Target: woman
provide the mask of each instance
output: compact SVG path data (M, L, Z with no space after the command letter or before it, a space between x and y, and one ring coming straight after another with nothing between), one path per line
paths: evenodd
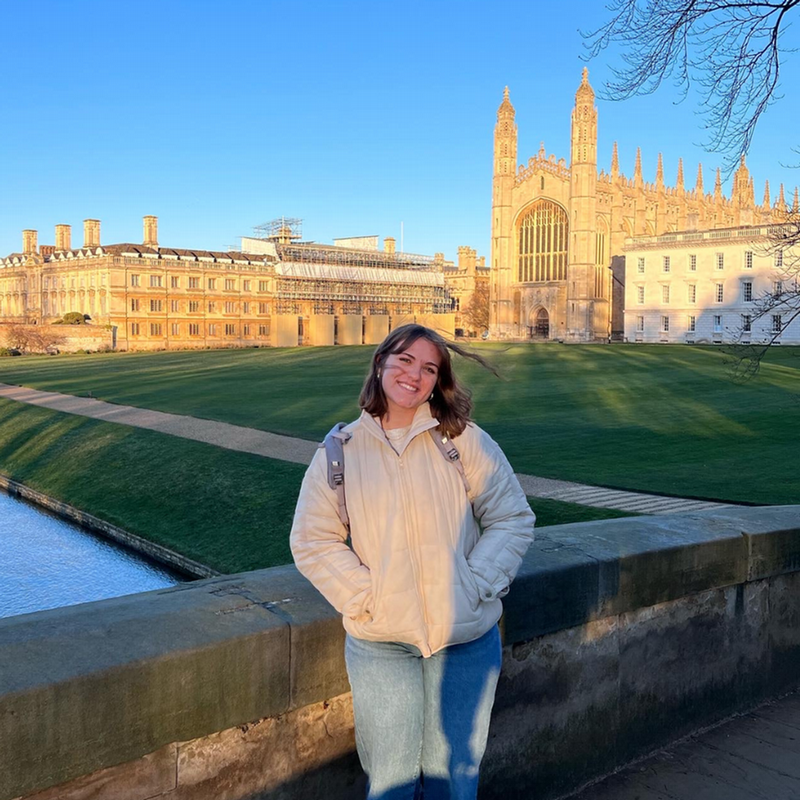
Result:
M346 638L346 663L352 689L358 753L369 781L368 799L395 800L417 797L422 786L425 798L475 798L501 660L501 647L497 624L502 612L501 598L506 592L533 537L534 516L506 458L493 440L470 420L470 394L458 385L452 370L450 351L489 365L422 325L406 325L394 330L376 350L360 397L361 417L343 430L352 436L345 446L345 491L350 530L341 522L336 493L328 484L326 451L318 450L303 481L291 535L291 548L298 568L343 616ZM430 432L455 443L463 470L445 458Z

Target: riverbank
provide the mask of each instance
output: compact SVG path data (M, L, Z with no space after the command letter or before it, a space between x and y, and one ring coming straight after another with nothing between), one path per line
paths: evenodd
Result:
M174 552L224 574L291 563L288 535L305 466L221 448L160 433L99 421L0 399L0 474L96 520ZM539 526L627 516L621 512L535 498L531 503L539 519Z

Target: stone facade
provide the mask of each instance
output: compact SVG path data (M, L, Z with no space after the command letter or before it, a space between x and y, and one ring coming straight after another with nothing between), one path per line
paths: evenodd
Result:
M23 231L23 251L0 259L0 323L48 324L73 311L89 315L93 324L114 328L116 348L126 350L309 344L362 343L367 326L366 316L385 317L385 323L368 326L372 334L415 319L432 319L438 329L452 336L454 321L444 282L444 259L394 252L393 241L387 239L385 251L292 242L290 238L278 236L274 241L255 240L240 253L170 248L158 245L157 217L144 217L144 243L100 245L100 221L84 221L84 247L72 248L70 225L56 225L56 245L38 245L37 231ZM332 317L332 326L310 323L314 316Z
M638 150L633 179L620 173L616 143L613 150L610 173L597 169L597 111L585 68L572 114L570 163L547 154L543 146L527 163L517 167L517 127L507 88L498 111L494 137L494 167L492 213L491 285L491 331L494 338L536 338L572 341L602 341L623 330L623 285L625 281L625 241L630 237L655 236L683 231L704 231L765 224L786 213L783 185L773 206L767 184L761 205L755 202L753 180L743 160L736 172L731 197L724 197L718 169L713 194L705 191L701 164L694 189L685 188L683 162L678 162L675 186L666 186L662 158L659 153L655 184L643 181L641 155Z
M734 228L633 238L626 243L627 273L625 308L625 338L630 342L715 343L739 342L760 343L772 340L784 344L800 344L800 320L793 319L797 301L784 305L778 303L761 315L756 313L765 296L774 296L787 289L797 297L796 269L797 257L792 251L776 250L769 226L747 226Z
M455 313L455 335L470 338L479 337L483 332L464 315L464 311L468 308L476 290L488 292L489 284L489 269L485 263L485 257L478 257L474 249L463 246L458 248L458 260L457 265L446 265L444 274L452 309Z

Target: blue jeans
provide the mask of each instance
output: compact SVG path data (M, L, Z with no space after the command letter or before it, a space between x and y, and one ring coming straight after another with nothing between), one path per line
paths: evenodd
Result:
M501 644L497 625L477 640L448 647L425 660L415 646L393 642L372 642L347 636L345 656L353 697L357 749L362 766L368 777L368 800L404 800L422 797L428 800L476 800L479 766L485 750L492 707L501 665Z

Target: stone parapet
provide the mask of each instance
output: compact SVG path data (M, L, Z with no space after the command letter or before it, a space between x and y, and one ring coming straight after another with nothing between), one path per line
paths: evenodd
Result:
M174 800L325 797L334 800L358 796L360 777L353 749L352 719L342 650L343 632L337 614L291 566L201 581L148 593L0 620L0 798L139 800L157 795ZM799 684L800 672L800 505L592 522L545 529L529 552L506 603L504 664L483 772L482 799L528 796L551 798L685 734Z

